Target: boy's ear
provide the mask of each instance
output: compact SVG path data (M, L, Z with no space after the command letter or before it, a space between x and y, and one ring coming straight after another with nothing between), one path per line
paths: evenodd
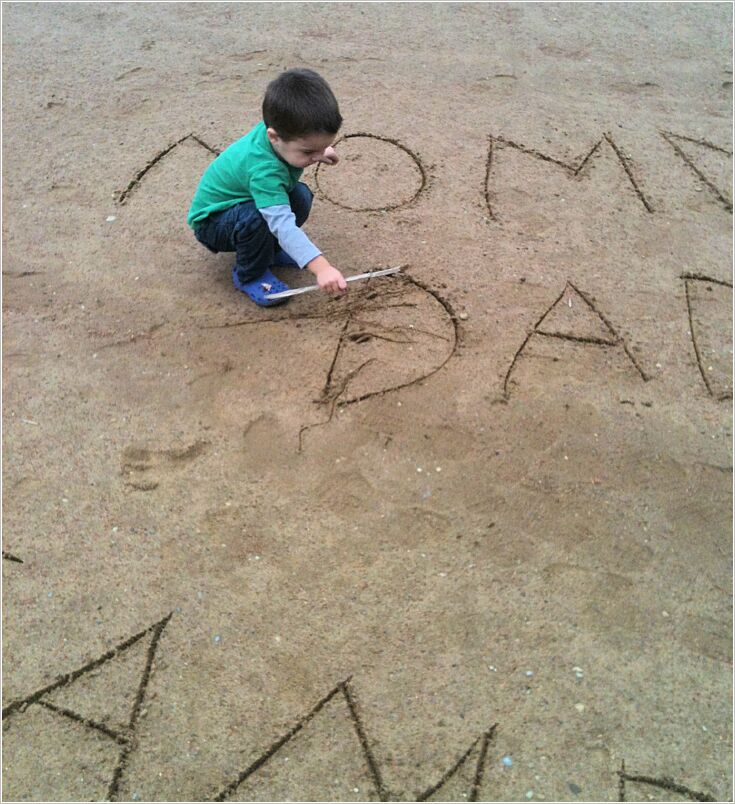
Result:
M271 127L267 127L267 135L269 140L272 144L276 142L280 139L276 131Z

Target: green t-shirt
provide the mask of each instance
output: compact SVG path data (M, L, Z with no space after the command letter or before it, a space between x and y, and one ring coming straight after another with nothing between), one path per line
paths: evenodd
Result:
M196 190L186 221L193 228L212 213L223 210L245 201L254 201L257 209L272 206L289 204L289 192L293 189L303 173L303 169L290 166L275 153L268 139L265 123L261 122L246 135L231 145L214 160L205 171Z

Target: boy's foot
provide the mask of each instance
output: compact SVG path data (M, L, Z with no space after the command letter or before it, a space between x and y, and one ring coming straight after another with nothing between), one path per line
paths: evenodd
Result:
M281 267L298 267L298 263L286 252L282 249L279 249L275 255L273 265Z
M236 288L247 295L252 301L261 306L272 306L282 303L288 299L272 300L266 298L267 294L283 292L290 289L289 286L279 280L268 270L263 275L256 279L246 283L242 283L238 277L236 269L233 267L232 277Z

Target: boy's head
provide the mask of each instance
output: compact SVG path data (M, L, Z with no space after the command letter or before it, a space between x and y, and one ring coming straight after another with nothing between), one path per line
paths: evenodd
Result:
M326 81L314 71L306 69L292 69L282 73L268 85L263 102L263 117L271 144L276 152L291 165L302 168L319 161L333 141L342 123L342 117L335 97Z

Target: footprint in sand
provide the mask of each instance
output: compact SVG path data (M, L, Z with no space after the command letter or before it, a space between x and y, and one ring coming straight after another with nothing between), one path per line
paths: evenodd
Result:
M130 445L123 450L121 462L121 474L124 479L124 485L132 490L143 491L151 491L157 488L160 482L160 477L186 465L205 452L208 445L205 441L196 441L187 447L181 448L159 449L152 449L142 446Z

